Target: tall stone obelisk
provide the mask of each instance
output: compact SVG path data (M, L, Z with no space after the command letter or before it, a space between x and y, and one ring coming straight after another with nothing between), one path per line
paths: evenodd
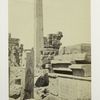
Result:
M35 38L34 36L35 44L35 49L34 47L35 51L35 67L34 65L35 73L38 66L39 62L40 64L40 59L41 51L43 48L43 11L42 0L34 0L34 5L35 3L34 8L34 13L35 11L34 15L35 21L34 19L35 30L34 28L35 32Z

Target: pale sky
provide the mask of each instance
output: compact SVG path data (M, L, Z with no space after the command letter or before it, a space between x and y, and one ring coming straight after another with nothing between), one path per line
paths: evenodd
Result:
M76 44L90 42L90 0L43 0L43 13L44 35L46 35L50 33L57 33L58 31L62 31L64 36L63 35L62 42L63 46L71 45ZM9 31L12 35L12 37L16 37L20 38L22 43L23 43L25 48L29 48L33 47L34 43L34 0L9 0Z

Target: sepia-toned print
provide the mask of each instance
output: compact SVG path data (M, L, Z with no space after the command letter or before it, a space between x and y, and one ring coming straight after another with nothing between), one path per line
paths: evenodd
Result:
M91 43L90 20L90 0L8 0L9 5L8 6L8 18L9 22L8 28L9 26L8 39L8 48L9 80L9 100L91 100Z

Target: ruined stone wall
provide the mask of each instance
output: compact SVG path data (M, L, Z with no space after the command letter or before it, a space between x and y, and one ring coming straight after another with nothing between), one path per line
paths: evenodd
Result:
M65 75L58 75L57 77L57 73L56 75L50 75L50 80L49 78L50 82L49 86L50 94L57 99L54 100L91 100L91 79L89 78L78 77Z
M41 53L41 64L42 68L46 68L45 67L46 64L50 64L52 62L50 61L54 59L54 56L58 55L59 49L61 45L61 42L60 41L62 37L63 37L62 32L58 32L57 34L51 33L50 35L49 33L47 37L44 37L44 47L42 52Z
M20 39L16 38L12 38L10 33L9 35L9 45L8 52L9 50L8 56L9 60L8 58L9 66L9 96L14 99L17 98L22 97L22 94L24 90L25 82L25 69L26 65L25 60L25 56L22 55L24 55L23 48L23 44L21 44L19 43Z
M10 87L9 90L10 88L10 96L15 95L16 93L16 95L20 94L22 89L24 89L25 77L25 68L23 67L24 68L20 67L19 68L17 67L12 67L14 66L10 67L10 79L9 83Z
M91 44L85 44L84 43L80 44L71 46L65 47L59 50L59 55L56 55L52 61L51 60L52 64L52 67L60 68L59 67L62 69L64 67L60 66L64 64L63 63L67 66L66 62L71 64L67 67L73 72L71 73L75 76L90 77L91 77ZM62 74L60 70L58 69L60 72ZM57 66L54 66L55 65Z

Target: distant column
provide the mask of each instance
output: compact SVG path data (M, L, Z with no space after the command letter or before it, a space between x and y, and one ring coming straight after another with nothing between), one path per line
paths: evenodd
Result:
M35 48L34 49L35 49L35 70L38 65L40 61L41 50L43 49L43 7L42 7L42 0L35 0L35 2L34 3L35 5L34 6L35 8L34 8L35 10L34 10L35 14L34 14L35 16L34 16L35 17L35 20L34 20L35 22L34 22L34 25L35 25L35 37L34 38L36 38L34 39L35 40ZM36 70L35 71L36 71Z

